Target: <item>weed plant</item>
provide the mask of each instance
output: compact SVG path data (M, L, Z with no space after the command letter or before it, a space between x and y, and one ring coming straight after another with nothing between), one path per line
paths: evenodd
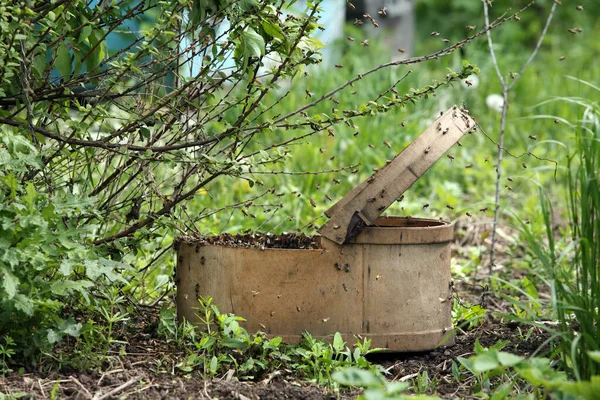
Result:
M592 355L599 350L600 342L599 312L600 308L600 193L598 189L600 181L600 109L597 102L574 99L567 99L584 106L583 118L574 140L574 152L568 160L568 198L570 230L572 237L572 246L561 246L556 242L553 220L552 205L545 195L541 195L542 213L546 230L544 238L534 234L528 226L523 224L524 237L536 257L536 265L540 265L542 275L547 276L552 296L552 308L559 325L555 335L559 337L558 346L561 355L562 367L578 380L588 380L599 373L598 366ZM600 93L600 89L589 84L596 91Z
M555 296L558 303L559 319L564 336L562 345L568 366L578 380L582 379L587 380L599 373L597 362L589 357L589 351L598 351L600 347L600 192L600 104L588 102L579 134L576 141L576 152L570 165L573 171L569 176L569 207L571 224L576 247L570 268L557 271L563 275L555 277ZM595 89L600 96L600 88Z

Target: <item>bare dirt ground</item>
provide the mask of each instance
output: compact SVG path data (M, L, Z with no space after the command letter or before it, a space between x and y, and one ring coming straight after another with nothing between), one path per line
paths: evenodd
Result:
M203 381L200 372L188 374L165 371L157 366L157 359L167 356L176 356L173 349L143 333L130 339L126 355L115 356L114 361L102 371L51 373L32 372L21 375L14 373L0 380L0 392L9 395L23 394L23 399L49 399L54 387L58 398L89 399L114 399L118 398L139 399L236 399L240 400L255 399L354 399L359 392L355 390L336 393L317 385L299 381L284 371L276 376L269 376L257 382L240 382L227 378ZM451 364L458 356L467 357L473 355L473 345L477 338L483 346L490 346L501 340L510 341L505 350L525 356L530 355L540 347L548 337L543 332L537 331L526 340L522 339L515 324L507 324L489 319L473 331L458 333L455 346L422 353L372 355L371 360L389 370L389 380L412 380L419 372L427 371L431 380L437 382L436 394L443 398L467 398L471 396L468 384L457 385L451 374Z

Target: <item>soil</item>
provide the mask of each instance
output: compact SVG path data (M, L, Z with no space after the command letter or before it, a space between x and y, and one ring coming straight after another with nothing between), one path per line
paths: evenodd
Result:
M319 249L318 237L311 237L301 234L290 233L284 234L267 234L261 233L243 234L233 235L228 233L211 236L187 236L179 237L176 246L181 243L204 246L205 245L216 245L228 247L243 248L253 248L294 249Z
M227 375L210 381L203 380L199 371L188 374L177 372L174 367L176 360L183 358L184 353L145 333L138 333L129 339L125 349L126 355L115 354L112 362L100 371L51 373L33 372L20 375L13 373L0 380L0 393L13 394L24 393L23 399L47 399L56 385L58 398L89 399L113 399L117 398L138 399L234 399L238 400L259 399L299 399L313 400L354 399L361 391L344 389L337 393L318 385L300 381L288 371L279 371L256 382L239 382ZM373 354L369 356L371 361L381 365L388 373L388 379L411 382L419 372L427 371L436 391L428 394L435 394L443 398L473 398L468 380L458 385L452 375L452 361L459 357L468 357L472 355L475 341L486 347L491 346L500 341L509 342L503 350L524 356L529 356L539 351L549 337L544 331L536 330L525 340L521 334L531 328L488 318L480 327L467 332L457 330L456 344L451 347L420 353L391 353Z

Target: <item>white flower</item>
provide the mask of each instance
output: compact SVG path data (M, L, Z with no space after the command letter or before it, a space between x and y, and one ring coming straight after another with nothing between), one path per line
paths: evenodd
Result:
M491 109L498 112L502 112L502 109L504 105L504 101L502 96L498 94L492 94L487 96L486 101L486 105Z

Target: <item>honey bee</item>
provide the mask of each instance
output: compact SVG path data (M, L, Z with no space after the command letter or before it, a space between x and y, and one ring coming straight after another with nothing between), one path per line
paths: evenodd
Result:
M581 11L583 11L583 7L582 5L578 5L577 7L576 5L576 10Z
M425 209L427 209L429 207L429 203L425 203L427 204L424 204L422 208Z
M472 216L472 214L468 212L466 212L466 214L470 219Z
M339 64L335 64L335 67L338 68L343 68L343 65Z
M450 205L446 205L447 208L451 210L454 210L454 207Z
M391 147L392 147L390 143L386 141L383 142L385 146L391 149Z
M312 207L316 207L316 202L312 199L309 200Z
M527 167L528 166L524 163L522 163L522 167L526 169Z
M386 8L384 7L378 10L378 14L385 16L387 15Z
M484 207L486 208L482 208L478 211L483 212L487 212L488 211L488 207Z
M330 195L326 194L325 197L328 201L331 201L332 199Z
M535 140L533 141L537 140L537 136L533 135L529 135L528 137L532 140Z
M566 59L566 57L565 56L561 56L559 59L559 61L562 61Z
M471 164L468 164L464 167L467 168L472 168L473 166L473 164L469 163Z
M454 157L451 155L447 155L447 156L450 160L454 160Z

